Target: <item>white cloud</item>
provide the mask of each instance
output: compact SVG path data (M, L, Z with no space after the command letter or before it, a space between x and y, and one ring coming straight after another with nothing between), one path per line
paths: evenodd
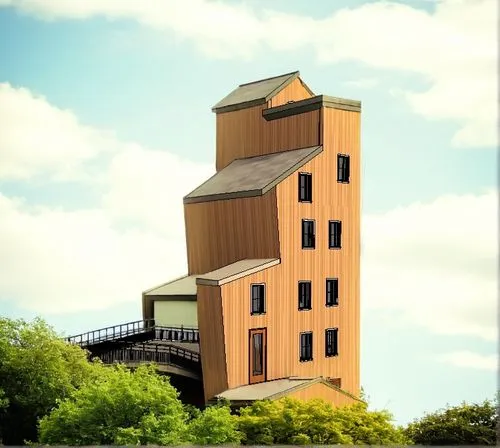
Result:
M46 99L23 88L16 88L7 83L0 83L0 121L2 125L0 135L0 179L26 179L41 175L48 176L55 180L81 179L91 174L83 168L86 163L105 153L113 153L116 149L116 142L112 133L100 131L81 124L72 112L54 107Z
M24 89L15 89L7 85L0 95L0 121L4 125L0 134L0 179L27 178L40 174L40 183L47 180L47 174L59 179L61 171L71 176L72 181L84 181L83 188L97 174L104 199L92 208L73 211L36 206L21 199L0 195L0 297L39 313L56 314L82 310L96 310L126 302L140 300L141 291L186 272L186 260L182 205L182 197L212 173L213 166L197 165L167 153L117 141L98 130L81 125L72 112L61 110ZM97 173L88 173L89 166L82 163L103 153L110 157L93 166Z
M444 196L424 205L418 203L383 214L366 216L363 223L362 284L362 296L366 309L374 308L399 310L402 319L424 326L436 333L472 335L493 341L497 340L497 295L498 219L497 214L498 192L492 191L480 195Z
M498 371L498 355L483 355L468 351L460 351L446 354L439 356L438 359L443 362L459 367L471 368L485 370Z
M470 147L496 146L497 142L497 47L497 0L442 0L436 2L435 11L430 12L403 4L386 1L369 2L356 7L341 9L322 19L267 10L257 12L244 3L198 0L174 0L167 2L140 2L133 0L90 0L83 2L70 2L63 0L11 0L10 4L20 10L49 20L62 19L83 19L95 16L135 20L145 26L171 32L178 38L190 40L210 57L250 59L259 51L296 51L301 48L308 48L315 52L320 62L361 61L372 67L421 74L430 86L420 91L405 91L402 96L417 113L434 120L454 120L460 127L452 141L455 146Z

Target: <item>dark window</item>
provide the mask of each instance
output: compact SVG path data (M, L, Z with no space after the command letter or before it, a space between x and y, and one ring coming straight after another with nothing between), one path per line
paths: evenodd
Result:
M325 356L327 357L338 356L338 331L337 327L332 329L327 329L325 332Z
M251 286L251 314L265 314L265 285L261 284L255 284Z
M315 249L315 220L302 220L302 248L308 248Z
M298 190L299 198L299 202L312 202L312 174L306 173L299 173L299 192Z
M326 279L326 306L334 306L338 305L338 281L337 277L332 279Z
M341 241L342 225L341 221L329 221L329 248L333 248L337 249L341 248Z
M298 283L298 310L311 310L312 306L311 293L311 281L302 281Z
M252 375L255 376L262 375L263 371L263 350L262 343L263 337L262 333L257 333L252 335L252 342L253 352L252 354L253 358L253 362Z
M345 183L349 183L350 177L350 156L339 154L338 155L338 182Z
M313 361L313 336L312 332L305 332L300 334L300 361Z

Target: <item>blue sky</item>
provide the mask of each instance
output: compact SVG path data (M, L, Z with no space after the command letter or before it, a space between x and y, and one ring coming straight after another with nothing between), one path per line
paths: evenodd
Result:
M215 117L209 109L238 84L296 70L315 93L361 100L363 104L362 383L374 408L388 407L400 424L445 405L491 398L496 388L497 352L497 292L496 65L496 3L490 0L381 2L351 1L286 1L220 2L196 0L151 3L113 0L64 2L0 0L0 314L12 317L42 316L62 332L70 334L141 318L140 292L186 272L182 197L214 172Z

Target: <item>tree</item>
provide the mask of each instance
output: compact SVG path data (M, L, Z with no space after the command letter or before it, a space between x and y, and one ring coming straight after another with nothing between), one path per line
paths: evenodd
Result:
M40 442L48 444L82 445L117 444L122 445L137 444L144 445L151 444L168 445L182 443L187 437L187 414L178 398L178 393L169 383L168 377L157 375L154 366L141 366L132 372L120 364L113 367L105 368L106 374L92 384L85 384L71 396L59 402L58 407L40 421Z
M231 411L228 403L222 402L215 406L207 407L203 412L199 412L191 421L189 424L190 441L195 445L209 445L232 444L239 444L243 435L237 430L237 416L231 414Z
M56 404L57 399L70 396L80 385L92 379L96 366L88 362L86 352L79 347L70 345L61 340L52 328L38 318L30 323L23 320L0 318L0 412L2 416L0 423L0 438L4 444L23 445L25 440L36 440L38 419L50 411Z
M240 410L239 429L244 435L242 441L246 445L294 444L376 444L380 445L401 444L406 441L400 428L395 428L391 423L391 415L384 411L368 411L366 404L362 403L345 407L335 408L329 403L319 399L307 401L302 401L291 398L285 398L277 401L260 401Z
M498 414L497 409L493 402L487 400L480 404L469 404L463 403L458 406L445 408L429 414L409 424L405 430L406 435L413 440L415 444L424 445L496 445L496 430L498 423Z

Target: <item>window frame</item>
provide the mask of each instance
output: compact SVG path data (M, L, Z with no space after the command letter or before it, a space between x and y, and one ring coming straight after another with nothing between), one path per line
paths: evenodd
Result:
M299 280L298 283L298 289L297 287L298 295L298 310L301 311L308 311L312 310L312 282L309 280ZM305 301L304 299L305 306L301 307L302 292L301 285L305 284L303 285L309 285L309 289L308 306L306 301L307 295L306 297L307 287L304 291Z
M328 245L329 249L339 250L342 249L342 221L340 220L329 220L328 223ZM339 224L339 234L337 240L338 238L338 246L333 244L335 241L335 232L331 232L333 231L335 222Z
M253 316L258 315L262 315L266 314L266 284L264 283L252 283L250 286L250 314ZM264 287L263 288L262 307L262 311L254 311L254 295L253 297L254 286Z
M337 181L338 183L349 184L350 182L350 155L348 154L338 153L337 156ZM340 165L340 160L342 159L344 160L344 164L342 167L342 171ZM347 172L347 181L345 178L346 170ZM345 163L347 160L347 166Z
M325 357L335 357L339 355L339 331L338 327L332 327L334 328L329 328L325 329ZM332 336L332 345L334 342L334 347L330 347L329 342L329 334L331 333L335 336ZM333 348L330 351L329 348Z
M315 250L316 246L316 221L313 219L302 219L301 222L301 246L303 250ZM305 246L304 244L305 242L304 237L305 233L304 230L304 226L306 222L311 222L312 224L312 246Z
M328 307L335 307L339 305L339 281L338 277L330 277L325 279L325 306ZM332 287L333 302L331 304L329 301L329 287L328 287L330 282L334 285L336 285Z
M312 196L312 173L306 172L298 172L298 203L313 203ZM302 177L306 179L306 184L304 188L304 193L305 199L302 198L302 194L301 181Z
M302 362L309 362L313 361L313 332L311 331L306 331L304 332L300 332L299 335L299 361ZM309 335L310 335L310 344L308 345L304 345L304 347L309 347L309 357L306 357L307 355L303 357L303 353L302 336ZM303 351L307 352L307 349Z

